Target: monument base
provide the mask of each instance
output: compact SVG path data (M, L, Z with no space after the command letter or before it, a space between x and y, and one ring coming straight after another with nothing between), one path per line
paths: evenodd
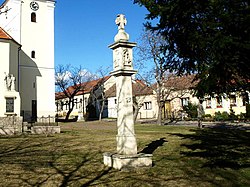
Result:
M129 168L133 168L148 167L152 167L152 154L147 154L141 153L134 155L124 155L113 153L104 153L103 155L104 161L104 165L111 167L112 167L119 170Z

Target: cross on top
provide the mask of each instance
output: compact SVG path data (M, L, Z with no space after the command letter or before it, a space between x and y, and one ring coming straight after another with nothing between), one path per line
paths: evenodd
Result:
M126 23L127 25L127 19L126 21L125 15L122 14L118 14L116 19L115 22L117 26L118 24L118 30L124 30Z

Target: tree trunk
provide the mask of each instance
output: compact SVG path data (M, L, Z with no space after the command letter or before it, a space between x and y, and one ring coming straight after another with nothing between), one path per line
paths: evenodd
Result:
M139 111L139 106L136 104L132 105L134 106L134 109L133 118L135 124Z
M159 108L158 106L158 112L157 123L158 125L162 125L162 110L161 103L158 104Z
M158 87L157 90L157 97L158 111L157 123L158 125L162 125L162 111L161 96L161 92L162 88L161 90L161 85L158 84L157 87Z
M66 115L65 120L67 121L69 119L70 115L74 108L74 99L70 99L69 102L69 106L68 104L69 109Z
M70 109L69 109L66 115L65 120L67 121L69 119L70 115L73 110L73 108L72 108Z
M102 121L102 115L104 108L105 101L104 103L103 101L99 112L99 121Z

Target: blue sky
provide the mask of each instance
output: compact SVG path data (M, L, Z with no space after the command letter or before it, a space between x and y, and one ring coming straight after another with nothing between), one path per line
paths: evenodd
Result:
M56 4L55 13L55 65L64 64L71 64L74 66L81 66L94 74L101 67L112 67L112 50L107 47L114 42L114 37L117 32L117 28L115 21L117 14L125 14L127 21L126 31L130 36L130 41L137 42L139 37L142 32L145 15L147 14L147 10L143 7L139 7L137 4L133 4L133 0L58 0Z

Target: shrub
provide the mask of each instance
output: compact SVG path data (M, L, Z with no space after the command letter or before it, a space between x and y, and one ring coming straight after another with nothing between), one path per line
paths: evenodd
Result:
M237 116L240 121L244 121L246 118L246 113L241 113L237 115Z
M217 121L224 121L229 120L229 115L225 110L224 112L220 113L222 112L215 112L215 114L214 119Z
M196 104L192 104L190 101L188 104L189 105L183 106L183 109L187 114L189 118L197 118L198 113L197 110L197 105Z
M212 115L210 114L205 114L203 117L205 120L212 121L213 119Z

